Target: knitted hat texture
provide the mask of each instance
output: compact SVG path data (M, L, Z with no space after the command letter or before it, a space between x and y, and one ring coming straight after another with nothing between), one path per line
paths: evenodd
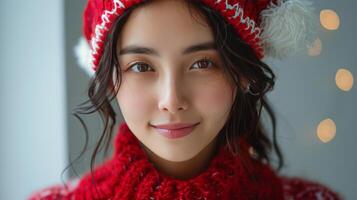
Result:
M227 22L233 26L237 34L251 47L258 58L262 59L266 56L274 58L282 59L302 48L311 44L316 37L316 18L314 14L314 9L311 2L307 0L200 0L205 4L222 15ZM103 54L105 41L108 33L113 24L120 15L127 9L146 0L88 0L83 15L83 36L79 41L75 48L75 52L79 65L91 75L98 70L99 64Z

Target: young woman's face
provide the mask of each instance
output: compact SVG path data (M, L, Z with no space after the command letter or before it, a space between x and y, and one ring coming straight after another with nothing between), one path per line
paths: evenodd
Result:
M149 4L134 10L119 35L117 48L119 63L122 70L122 84L117 95L117 100L125 120L130 129L145 147L149 149L158 156L169 161L186 161L197 155L216 139L219 132L227 121L230 109L234 100L235 88L233 84L224 74L218 51L208 44L213 44L214 38L212 31L203 19L197 21L191 16L187 7L181 1L154 1ZM175 139L170 139L160 135L151 125L169 124L167 123L199 123L189 135ZM143 50L130 51L138 47L153 49L151 50ZM201 44L208 48L189 48Z

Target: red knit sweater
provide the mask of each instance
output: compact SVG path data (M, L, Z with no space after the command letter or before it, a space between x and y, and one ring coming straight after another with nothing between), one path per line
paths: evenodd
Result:
M79 180L68 182L66 187L61 185L56 185L35 193L31 195L30 200L53 200L57 199L66 200L91 200L98 199L113 200L144 199L152 200L156 199L165 200L198 200L202 199L209 200L217 199L224 200L238 199L243 200L260 199L267 200L320 200L324 199L333 200L341 199L338 194L327 187L315 182L304 180L300 178L289 178L285 176L279 176L271 169L269 165L254 160L249 154L248 147L245 143L241 142L242 153L237 156L233 156L226 148L221 147L217 155L213 158L208 167L205 171L194 177L186 180L175 179L165 175L156 170L142 149L137 139L129 129L127 125L124 123L120 125L115 141L115 147L114 156L95 169L93 173L95 184L93 184L90 173L88 173ZM248 166L249 173L243 167L242 163L244 158L248 158L249 162L245 162ZM256 179L252 180L248 174L255 174Z

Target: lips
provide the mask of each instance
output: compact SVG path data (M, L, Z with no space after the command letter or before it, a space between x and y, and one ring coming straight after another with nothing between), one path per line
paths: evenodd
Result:
M176 130L185 128L189 128L194 126L198 124L199 123L176 123L174 124L169 124L155 125L151 125L155 128L163 129L172 130Z
M186 123L185 124L181 123L179 124L171 124L159 125L153 126L159 134L163 136L171 139L180 138L190 134L195 128L199 123L194 124L190 124Z

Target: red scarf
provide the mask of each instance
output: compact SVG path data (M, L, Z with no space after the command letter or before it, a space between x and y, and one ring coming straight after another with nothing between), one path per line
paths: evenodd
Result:
M163 199L167 200L182 199L192 200L207 199L216 199L225 200L238 199L242 200L261 199L268 200L272 199L277 200L283 199L283 190L281 180L269 166L260 162L250 159L249 170L256 176L256 181L250 179L249 175L244 169L242 163L243 159L243 155L233 156L227 149L222 147L212 161L207 169L198 175L190 179L184 180L175 179L165 175L156 170L142 149L137 138L132 133L124 122L120 125L118 133L115 140L115 152L113 158L105 162L94 170L93 175L96 182L95 188L89 173L80 180L78 187L67 196L77 200L106 199L116 200L137 199ZM246 146L242 143L242 152L248 152Z

